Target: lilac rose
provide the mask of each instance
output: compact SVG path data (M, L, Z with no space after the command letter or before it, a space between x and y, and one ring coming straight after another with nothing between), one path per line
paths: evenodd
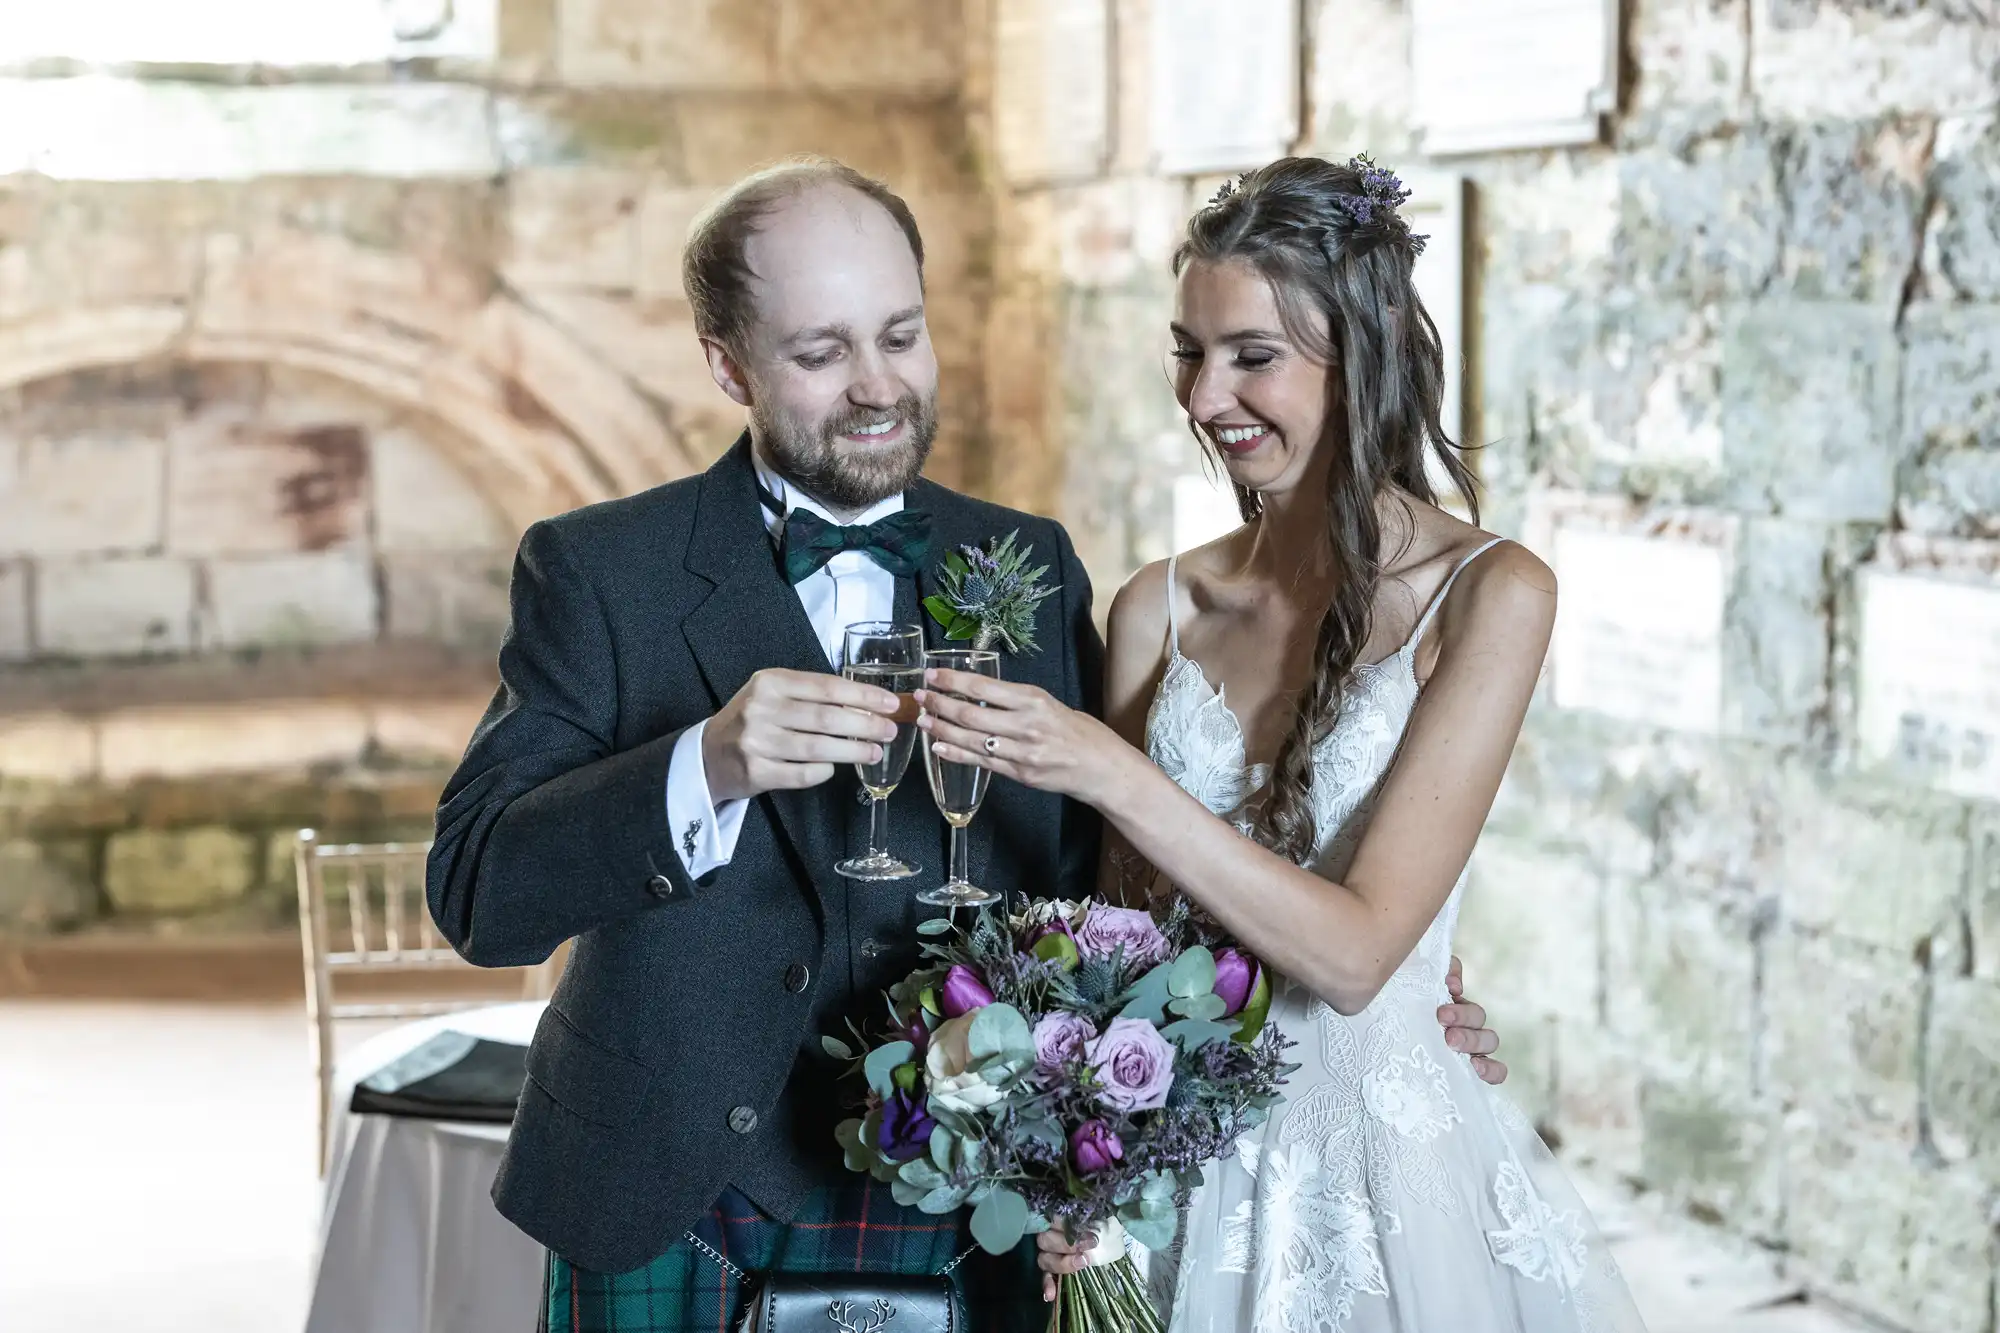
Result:
M1056 1072L1067 1062L1081 1053L1089 1042L1098 1035L1097 1029L1087 1018L1069 1012L1053 1012L1041 1018L1035 1025L1032 1032L1038 1069L1046 1073Z
M1114 1131L1102 1121L1092 1120L1080 1125L1070 1138L1071 1159L1079 1176L1087 1176L1101 1172L1123 1158L1123 1144Z
M1261 965L1253 958L1233 948L1223 948L1215 954L1216 972L1214 994L1225 1002L1224 1017L1232 1017L1240 1013L1256 989L1261 973Z
M923 1100L906 1091L898 1091L882 1105L881 1122L877 1137L877 1145L883 1157L892 1162L901 1162L913 1159L925 1151L935 1128L935 1120L928 1113Z
M1087 956L1109 956L1122 944L1127 963L1158 963L1166 960L1172 950L1147 910L1112 907L1093 903L1074 935L1079 950Z
M959 1017L994 1003L995 996L976 973L962 965L954 965L948 972L944 981L939 1000L941 1011L947 1019Z
M1173 1066L1176 1050L1151 1023L1142 1019L1114 1018L1105 1032L1087 1045L1086 1056L1099 1081L1098 1100L1106 1105L1127 1112L1155 1109L1163 1106L1174 1079Z

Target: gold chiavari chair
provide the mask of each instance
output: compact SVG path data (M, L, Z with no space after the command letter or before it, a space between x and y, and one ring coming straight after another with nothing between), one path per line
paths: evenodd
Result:
M336 977L393 975L405 979L428 971L464 973L472 969L439 935L430 916L424 890L428 843L323 844L311 828L297 833L295 854L310 1043L318 1093L318 1166L326 1170L334 1074L334 1024L345 1020L420 1018L491 1003L491 997L467 997L462 986L448 999L401 999L364 1003L342 1001L336 997ZM523 969L522 998L546 999L553 991L569 950L567 944L541 966ZM330 922L336 910L346 918L337 934Z

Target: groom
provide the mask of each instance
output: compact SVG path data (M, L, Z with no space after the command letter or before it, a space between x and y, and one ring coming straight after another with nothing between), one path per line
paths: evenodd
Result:
M745 1303L739 1271L935 1274L968 1248L962 1216L934 1217L896 1205L881 1186L843 1170L833 1134L846 1092L818 1037L879 1013L881 991L916 965L914 925L924 916L907 882L852 883L832 866L866 845L868 809L852 768L894 735L895 696L836 676L846 626L866 619L920 623L944 553L1018 532L1058 585L1037 611L1038 651L1007 656L1001 670L1081 709L1096 706L1101 656L1088 579L1060 525L953 493L918 477L935 435L937 367L924 322L921 238L906 205L884 186L838 163L814 159L743 180L697 223L684 254L684 281L715 382L748 413L748 431L706 474L536 523L520 542L498 692L441 800L427 882L437 926L469 961L490 967L537 963L571 937L576 949L528 1053L528 1077L493 1195L502 1213L550 1249L543 1322L560 1333L731 1329ZM1013 783L995 783L972 830L972 876L986 888L1038 895L1086 896L1096 879L1097 825L1090 811ZM960 1269L973 1314L988 1328L1035 1328L1044 1320L1026 1246L1004 1261L977 1254ZM940 879L947 832L920 783L905 782L888 803L888 849ZM1477 1006L1460 1006L1460 1048L1491 1050Z

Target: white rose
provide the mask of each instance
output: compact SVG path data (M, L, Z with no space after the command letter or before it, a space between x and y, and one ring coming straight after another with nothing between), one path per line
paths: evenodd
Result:
M975 1015L968 1014L941 1023L930 1035L925 1064L929 1099L944 1109L970 1114L982 1111L1001 1099L1002 1093L978 1074L965 1072L970 1059L969 1032Z

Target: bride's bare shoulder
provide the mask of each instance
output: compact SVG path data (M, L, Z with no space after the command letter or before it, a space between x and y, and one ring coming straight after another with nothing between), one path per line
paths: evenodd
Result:
M1108 615L1108 644L1114 654L1137 657L1145 646L1155 646L1164 654L1169 625L1167 563L1163 560L1147 564L1131 575L1114 596Z

